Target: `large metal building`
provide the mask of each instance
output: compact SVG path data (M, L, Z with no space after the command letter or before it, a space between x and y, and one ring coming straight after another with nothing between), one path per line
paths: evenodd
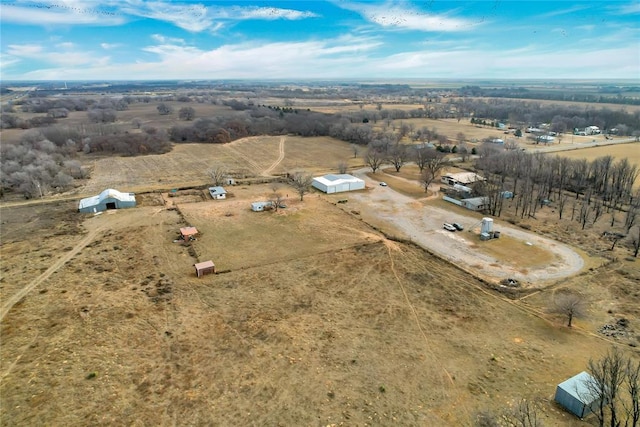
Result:
M593 389L595 384L594 379L589 373L583 371L579 374L572 377L558 385L556 391L554 400L570 412L580 418L583 418L598 407L600 401L598 396L596 396Z
M363 180L348 174L328 174L321 177L317 177L313 179L312 186L328 194L349 191L360 190L365 188L365 181Z
M94 213L112 209L118 209L134 207L136 206L135 193L123 193L113 189L106 189L96 196L82 199L79 204L79 212L84 213Z

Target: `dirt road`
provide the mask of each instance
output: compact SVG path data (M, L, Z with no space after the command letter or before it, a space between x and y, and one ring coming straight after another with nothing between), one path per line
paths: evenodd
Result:
M491 280L498 280L512 278L524 283L528 282L533 283L570 276L579 272L584 267L584 260L571 248L556 241L496 221L496 227L502 234L521 241L523 245L537 245L555 254L555 260L549 264L536 268L528 268L524 269L519 266L506 263L481 252L467 239L463 238L459 232L450 232L443 229L443 223L459 222L468 228L478 223L477 218L462 215L433 206L424 206L421 202L397 192L390 187L382 187L365 175L366 170L362 170L355 174L366 180L369 186L373 187L370 192L353 193L349 195L349 200L360 204L362 214L391 224L417 244L460 266L476 276Z
M95 239L102 228L100 227L89 231L87 235L81 240L69 251L57 260L43 273L15 294L6 300L0 309L0 322L1 322L14 305L40 284L47 280L50 276L58 270Z

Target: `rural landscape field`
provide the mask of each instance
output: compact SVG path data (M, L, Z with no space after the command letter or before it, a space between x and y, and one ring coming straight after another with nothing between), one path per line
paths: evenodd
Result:
M549 145L527 131L540 123L506 123L503 131L492 125L471 123L473 112L459 113L464 97L424 103L384 99L367 90L368 106L328 94L308 100L261 93L246 103L233 89L199 90L171 87L158 96L127 92L129 107L116 111L114 120L97 119L86 111L75 111L39 127L35 110L44 100L54 107L63 98L54 92L32 99L27 95L5 114L4 123L24 123L2 129L1 271L0 422L4 425L347 425L483 426L487 425L564 426L599 425L595 414L580 420L554 401L556 386L616 350L633 367L640 359L640 270L637 258L637 205L640 144L629 129L623 134L574 135L570 130ZM604 163L627 194L597 193L596 184L555 184L546 191L542 179L501 172L500 156L546 168L587 166L589 177ZM487 176L473 188L492 205L476 212L444 200L455 190L441 181L442 175L471 172ZM363 190L328 195L295 177L346 172L366 182ZM99 194L107 188L135 194L135 208L78 213L79 200ZM63 95L67 102L112 104L126 96L118 91L107 96L79 91ZM489 216L501 237L482 241L480 223ZM193 264L213 260L217 273L197 277ZM428 177L429 164L413 153L431 153L443 166ZM224 184L226 199L213 200L207 188ZM275 209L255 213L250 206L268 200ZM199 230L194 240L180 238L184 226ZM460 223L465 229L453 232L441 228L446 223ZM621 393L620 408L637 398ZM568 295L576 300L571 309L561 305ZM524 416L535 418L535 423L519 425ZM533 205L520 194L535 193ZM444 117L427 117L429 108Z

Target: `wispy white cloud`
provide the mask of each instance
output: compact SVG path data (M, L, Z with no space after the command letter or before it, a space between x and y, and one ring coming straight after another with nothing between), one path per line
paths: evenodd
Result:
M466 31L471 29L478 24L466 19L450 17L442 14L429 14L403 4L393 2L389 2L385 4L353 3L336 3L336 5L345 9L354 11L370 22L386 28L394 28L401 29L434 32L447 32Z
M205 4L176 4L160 1L142 2L135 0L128 0L127 4L121 6L120 10L124 13L131 15L144 17L167 22L191 32L201 32L206 30L212 32L218 31L228 22L244 20L297 20L316 17L315 13L303 11L273 7L241 6L230 6L226 7L216 6L209 6Z
M100 44L100 47L105 50L109 50L117 48L123 45L119 43L106 43L106 42Z
M170 43L185 44L185 40L181 38L167 37L163 35L159 34L152 34L151 37L154 41L165 44Z
M44 26L63 25L81 25L112 26L125 24L126 20L125 17L114 12L106 9L85 8L63 3L50 4L45 2L28 2L24 3L3 5L0 15L0 20L4 22Z
M622 5L615 4L611 4L608 9L615 14L625 15L636 14L640 14L640 2L636 1L628 4L620 4Z
M562 15L570 14L584 10L589 8L589 6L587 5L576 5L571 7L563 9L556 10L546 13L539 15L538 16L542 18L547 18Z
M121 7L121 11L130 15L138 16L172 23L174 25L191 32L199 32L207 29L213 26L213 20L208 16L206 7L201 4L175 4L159 1L142 2L138 1L130 1Z
M250 20L250 19L271 20L283 19L290 20L297 20L318 17L317 14L307 11L300 11L296 10L271 7L234 7L231 11L238 11L237 19Z
M73 66L88 65L93 66L97 64L108 62L108 57L96 57L93 53L82 50L71 50L72 46L65 45L58 50L35 44L12 44L8 46L7 53L17 59L33 59L56 65Z

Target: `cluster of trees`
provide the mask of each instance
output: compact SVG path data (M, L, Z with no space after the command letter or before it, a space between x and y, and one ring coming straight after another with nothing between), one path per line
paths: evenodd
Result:
M71 158L77 151L77 145L73 140L48 139L42 132L35 130L29 130L18 144L5 144L1 146L2 161L0 165L0 195L9 190L20 192L27 198L36 197L41 197L52 191L64 191L73 187L74 179L85 177L86 173L82 168L80 162Z
M593 412L598 420L598 425L602 427L606 425L614 427L621 426L628 426L635 427L640 426L640 362L635 362L615 347L599 360L589 360L588 371L592 375L592 380L587 381L585 385L587 390L584 397L587 401L591 396L596 398L597 406Z
M480 157L476 162L477 171L487 180L477 185L477 191L488 199L490 213L495 216L500 216L505 200L515 205L515 215L522 217L535 217L537 210L543 206L552 202L561 220L567 213L567 207L570 206L571 219L579 222L584 229L608 214L610 227L619 226L628 234L636 224L640 211L640 191L633 192L633 185L640 171L636 165L632 165L626 158L616 160L611 156L603 156L591 161L583 159L572 159L556 156L551 157L538 153L527 153L517 150L500 151L497 147L485 143L478 151ZM505 199L506 193L512 195L514 199ZM634 234L640 234L640 226ZM635 256L638 250L634 244Z
M614 110L607 108L586 108L570 105L547 105L534 102L513 100L481 99L462 98L450 100L450 104L454 107L459 114L465 117L472 115L476 117L493 118L493 121L507 122L513 126L525 126L546 123L550 124L550 130L558 133L593 125L605 130L615 128L619 129L621 135L635 135L635 132L640 131L640 112L629 112L622 110Z
M75 159L79 152L89 153L107 153L127 156L168 152L171 148L171 144L165 132L149 127L133 132L123 131L113 124L94 123L75 128L55 125L38 129L26 130L20 141L15 144L3 144L1 148L0 177L0 190L2 194L7 191L19 192L28 198L45 195L51 192L63 192L73 187L75 179L86 178L86 171L81 168L79 160Z
M503 98L515 98L545 100L570 101L578 102L623 104L640 105L640 99L634 96L626 96L622 93L629 92L635 92L638 88L631 87L627 88L611 87L605 87L598 89L598 93L585 93L569 88L565 91L549 90L533 90L521 87L505 88L482 88L478 86L466 86L457 91L460 96Z

